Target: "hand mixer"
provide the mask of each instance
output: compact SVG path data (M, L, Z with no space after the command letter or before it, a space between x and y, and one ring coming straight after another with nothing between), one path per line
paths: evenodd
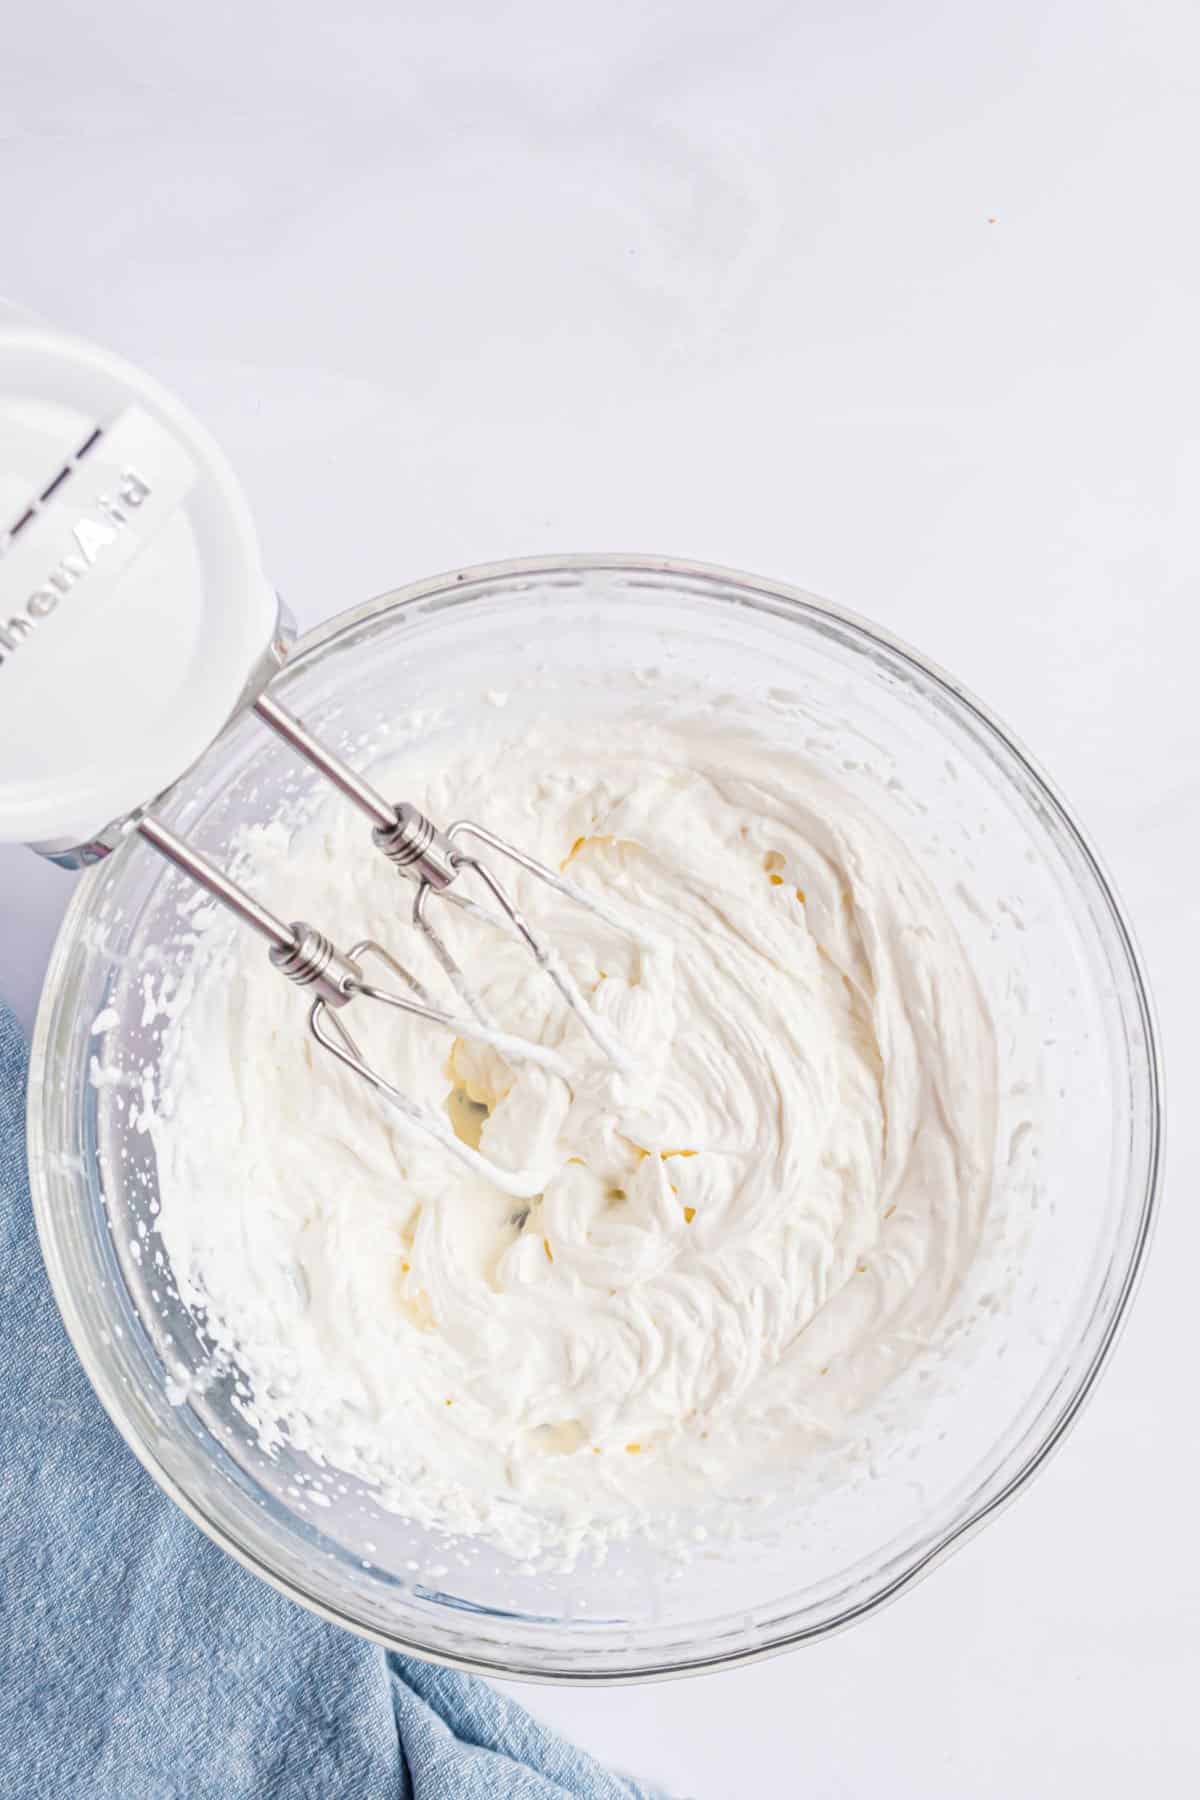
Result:
M486 1015L429 914L430 897L443 897L516 937L606 1058L625 1068L627 1059L550 944L532 928L491 864L502 857L613 925L614 916L571 882L472 820L457 820L444 830L409 803L393 805L272 697L267 686L286 654L287 633L277 598L262 572L247 505L220 451L186 409L145 374L101 349L52 331L25 315L0 306L0 841L26 843L69 868L93 863L134 832L267 941L272 965L312 997L307 1020L314 1039L423 1131L511 1196L528 1199L543 1185L538 1171L510 1171L461 1142L444 1119L402 1092L363 1056L344 1019L350 1004L372 1001L564 1075L568 1067L557 1050L504 1032ZM151 809L235 716L247 707L329 780L370 822L374 844L413 886L412 915L466 1011L444 1010L390 948L366 938L342 952L325 932L304 920L284 922L165 824ZM385 986L368 978L367 961L384 971ZM477 884L478 900L458 888L463 876Z

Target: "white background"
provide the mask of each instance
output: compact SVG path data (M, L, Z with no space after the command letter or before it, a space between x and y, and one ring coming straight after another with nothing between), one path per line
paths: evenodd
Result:
M1058 778L1107 853L1142 937L1156 984L1176 1105L1166 1206L1142 1296L1113 1367L1066 1449L1015 1508L897 1606L840 1639L740 1672L634 1691L521 1690L529 1705L611 1761L701 1800L757 1796L978 1797L1193 1795L1200 1790L1196 1154L1200 565L1198 410L1200 11L1192 2L642 0L337 5L83 0L8 8L0 51L0 291L143 362L181 392L222 439L250 490L273 576L303 624L413 577L476 560L567 549L667 551L772 573L874 616L945 664L992 703ZM0 991L29 1018L69 879L19 851L0 851Z

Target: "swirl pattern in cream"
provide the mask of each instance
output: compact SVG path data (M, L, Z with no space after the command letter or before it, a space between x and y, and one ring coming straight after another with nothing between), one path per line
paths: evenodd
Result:
M334 1467L369 1479L390 1505L419 1521L485 1535L520 1555L601 1539L646 1512L729 1490L790 1465L833 1437L937 1328L978 1238L993 1163L994 1035L979 989L937 895L898 837L828 774L738 728L578 722L505 737L499 718L493 736L422 778L406 765L404 791L436 817L476 816L599 896L637 927L635 939L521 877L518 894L633 1057L627 1072L606 1062L518 947L501 934L455 916L445 928L490 1012L507 1027L563 1049L571 1079L386 1015L370 1020L369 1049L398 1079L501 1165L545 1170L540 1197L517 1203L407 1128L306 1040L303 1002L220 917L206 921L191 994L166 1034L164 1097L150 1123L160 1168L160 1230L180 1289L243 1371L264 1442L284 1433ZM292 839L280 825L257 832L250 847L254 886L274 905L388 941L423 969L395 874L368 850L358 818L334 800Z

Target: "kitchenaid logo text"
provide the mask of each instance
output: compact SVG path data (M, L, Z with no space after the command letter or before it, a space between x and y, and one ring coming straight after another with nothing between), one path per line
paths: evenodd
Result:
M129 523L129 515L142 505L152 491L150 485L130 467L121 474L115 495L101 493L71 528L69 547L19 611L0 626L0 665L5 662L49 615L118 540Z

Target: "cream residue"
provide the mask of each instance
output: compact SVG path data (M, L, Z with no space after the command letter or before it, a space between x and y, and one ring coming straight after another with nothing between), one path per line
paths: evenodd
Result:
M933 888L896 834L815 764L711 718L676 726L579 720L523 733L505 717L439 760L408 760L383 784L442 819L476 816L607 903L637 928L634 938L514 872L513 890L633 1057L630 1071L613 1067L510 938L444 910L436 916L494 1019L563 1053L569 1078L355 1001L353 1027L391 1077L504 1167L545 1167L541 1198L516 1203L419 1135L311 1043L304 1000L220 914L204 920L192 994L166 1032L160 1101L149 1122L159 1165L160 1229L182 1298L203 1311L210 1336L241 1371L262 1443L290 1442L371 1484L384 1503L421 1523L482 1535L521 1557L599 1542L660 1510L746 1489L843 1435L856 1410L933 1337L977 1242L994 1155L995 1047L981 992ZM442 977L407 920L412 893L370 848L359 816L334 796L293 836L278 823L251 832L247 878L285 916L305 915L348 942L372 934L395 950L440 994Z

